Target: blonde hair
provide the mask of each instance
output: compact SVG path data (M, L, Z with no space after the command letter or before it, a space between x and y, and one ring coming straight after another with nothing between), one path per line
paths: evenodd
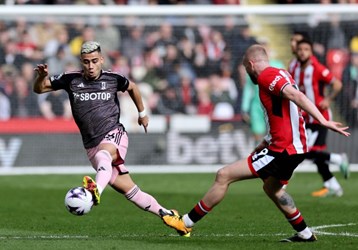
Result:
M246 50L244 58L244 62L247 61L259 61L261 60L268 61L268 55L265 48L261 45L257 44L253 44L255 45L252 45Z

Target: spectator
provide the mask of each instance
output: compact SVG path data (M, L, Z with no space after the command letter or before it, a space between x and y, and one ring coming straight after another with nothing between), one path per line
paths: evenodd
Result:
M39 105L40 111L43 117L48 120L52 120L56 118L56 117L60 117L66 119L71 119L72 117L71 109L70 104L67 93L65 91L59 90L57 91L53 91L49 93L39 96Z
M210 72L208 60L207 55L206 56L204 45L201 43L199 43L195 45L194 64L193 66L196 77L203 78L207 76Z
M223 38L222 34L218 31L213 29L210 33L210 40L206 42L205 47L209 61L213 64L215 68L219 68L218 66L224 55L224 52L226 47L226 43Z
M342 114L348 123L352 127L358 127L358 51L351 51L350 62L345 68L343 72L342 79L344 86L338 100L341 106L341 110Z
M213 116L214 119L231 119L233 118L235 113L233 104L235 103L235 99L231 99L235 96L230 95L230 82L228 81L224 81L218 73L212 73L209 78L211 90L211 99L214 105Z
M203 48L203 52L205 53L206 59L206 63L207 71L211 72L213 71L217 71L220 67L220 63L223 56L226 45L221 34L221 33L216 30L213 30L210 26L206 25L202 25L199 27L199 31L201 36Z
M157 41L155 43L155 47L157 50L160 57L163 58L166 56L167 52L166 50L168 45L173 45L177 44L178 41L173 32L173 28L171 24L168 22L163 22L159 28L159 37Z
M201 39L198 28L197 27L197 20L193 17L187 17L185 20L185 25L183 29L179 32L181 34L179 35L181 40L183 39L187 40L186 39L194 46L196 44L201 42Z
M56 54L55 55L50 57L46 60L49 68L50 68L50 72L48 72L52 75L55 75L60 74L60 73L65 71L65 69L66 65L71 63L76 64L77 64L77 61L75 57L71 55L66 56L66 47L61 45L60 45L57 50Z
M167 86L162 92L159 98L156 109L156 113L163 115L181 114L185 114L184 104L181 100L177 91L174 87L170 86Z
M163 59L163 64L160 71L160 76L166 80L170 86L175 87L173 88L178 88L180 84L180 78L179 73L181 66L177 47L173 44L167 44L165 48L166 53Z
M102 48L104 48L103 54L107 57L113 62L114 59L119 56L119 49L121 46L121 34L118 28L114 26L112 17L110 16L101 16L99 21L99 25L96 26L94 30L95 34L95 39L101 44Z
M185 113L188 114L196 114L197 110L196 111L197 99L196 92L193 86L192 77L192 75L188 71L183 69L179 72L179 76L180 80L179 79L180 84L178 88L179 94L179 96L185 108Z
M327 68L339 79L341 79L342 72L347 61L348 55L347 44L347 38L341 24L340 17L338 14L332 14L319 22L319 23L313 30L313 34L312 36L314 44L314 51L316 55L320 62L327 65Z
M210 87L210 83L208 79L206 78L196 78L194 81L194 87L197 93L198 104L197 105L197 114L200 115L207 115L211 116L213 112L214 108L214 104L211 100Z
M156 92L163 90L168 84L165 80L160 78L159 75L159 70L162 65L162 61L154 48L147 48L144 55L144 65L146 69L145 75L143 77L142 82L144 82L148 84L152 87L153 91Z
M32 61L38 63L43 59L43 53L37 45L32 39L28 31L24 31L20 36L19 40L16 44L16 48L17 52L24 56L26 60Z
M132 65L132 61L136 60L139 61L143 61L143 56L145 49L146 45L143 32L143 27L141 26L135 26L129 31L129 35L123 38L123 42L121 48L121 52L124 56L130 60L130 64Z
M15 77L13 82L14 86L14 90L10 96L11 108L12 117L17 117L24 118L31 117L39 115L39 110L37 102L37 96L34 94L26 80L23 76L20 75Z
M66 55L65 57L71 57L73 56L69 45L69 36L68 31L66 27L62 27L61 29L57 30L57 32L55 35L55 37L48 41L45 45L43 50L44 52L44 57L45 59L56 55L57 52L59 47L62 46L64 50Z
M70 45L71 51L74 56L79 56L80 54L81 45L85 42L95 40L95 32L93 27L89 26L85 26L81 32L82 33L78 35L71 40L70 41Z
M232 49L237 53L233 53L232 59L233 65L233 78L237 84L236 84L238 91L238 96L236 105L234 110L241 110L243 88L246 81L246 74L245 69L242 64L243 56L247 48L254 44L258 43L255 37L251 35L251 31L249 25L243 25L240 29L240 33L236 40L232 42Z
M12 65L16 67L16 69L20 70L21 67L24 62L25 62L26 58L24 55L18 52L16 42L12 40L8 40L4 47L4 53L0 58L0 64L3 65Z
M11 115L11 107L10 100L6 94L4 89L1 85L0 87L0 121L4 121L10 119Z
M119 74L126 75L130 75L131 67L130 67L128 58L124 56L117 56L114 60L111 69L111 71L121 73Z
M230 71L233 72L234 70L233 68L234 64L233 60L235 60L237 52L235 47L238 45L234 43L239 39L240 35L240 29L236 23L237 21L234 16L225 16L224 25L221 32L222 32L224 40L226 44L226 51L225 51L229 56L230 54L230 61L228 62L231 68Z
M243 56L247 48L252 45L258 43L255 37L251 35L250 25L243 25L239 28L240 32L235 41L232 41L232 50L235 51L235 52L232 58L233 63L235 71L236 71L234 75L234 79L237 78L238 84L239 94L245 82L246 73L244 67L242 66L242 62Z
M195 76L195 70L193 66L194 64L195 52L194 47L195 49L195 44L189 39L186 37L182 37L179 43L179 47L178 45L179 51L179 55L181 62L181 67L187 71L191 76L193 79Z
M10 26L8 30L9 35L9 39L10 39L13 41L17 42L20 40L21 34L22 34L26 31L28 31L29 27L27 20L25 17L21 16L22 17L17 17L15 21L14 22L10 22Z
M20 73L25 80L30 87L31 85L29 84L31 84L35 76L34 75L33 64L30 62L26 62L22 65Z
M44 17L42 22L38 22L31 25L28 30L31 40L42 52L48 42L56 38L58 33L64 30L64 25L60 23L53 17Z

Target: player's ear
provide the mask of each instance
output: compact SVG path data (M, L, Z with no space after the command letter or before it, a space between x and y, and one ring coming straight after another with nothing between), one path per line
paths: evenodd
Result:
M252 70L254 67L254 62L251 60L249 60L249 63Z

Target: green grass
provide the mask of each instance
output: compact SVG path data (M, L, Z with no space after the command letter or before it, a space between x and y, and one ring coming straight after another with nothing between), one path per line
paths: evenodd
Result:
M296 173L288 188L288 192L293 196L307 223L312 227L331 225L318 230L318 242L301 244L279 243L279 239L292 235L294 232L282 215L263 193L260 180L251 180L233 184L223 202L218 206L205 218L196 225L191 238L178 237L172 229L165 226L159 218L149 213L141 211L126 199L109 188L103 194L101 204L93 209L88 215L77 217L66 211L63 202L64 196L68 189L81 184L82 175L0 176L1 199L0 204L0 249L51 249L172 249L258 249L262 250L283 249L358 249L358 173L353 173L348 181L343 180L337 175L346 193L340 198L312 198L309 193L321 186L320 177L315 173ZM214 174L136 174L132 176L141 189L152 194L163 205L168 208L175 208L182 212L188 212L207 190L214 179Z

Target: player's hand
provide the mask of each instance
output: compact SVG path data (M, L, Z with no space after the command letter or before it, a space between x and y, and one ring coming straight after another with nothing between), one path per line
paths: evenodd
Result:
M34 69L38 74L40 77L44 77L43 78L48 76L48 68L47 64L38 64L36 68Z
M142 125L146 134L147 132L147 128L149 121L149 120L148 116L144 116L144 117L141 118L140 116L138 119L138 123L141 127Z
M319 106L321 110L325 110L329 108L330 106L330 100L326 98L320 102L319 105Z
M348 132L347 131L349 127L347 126L343 126L342 123L333 121L327 121L327 124L323 125L330 129L347 137L350 136L350 133Z

